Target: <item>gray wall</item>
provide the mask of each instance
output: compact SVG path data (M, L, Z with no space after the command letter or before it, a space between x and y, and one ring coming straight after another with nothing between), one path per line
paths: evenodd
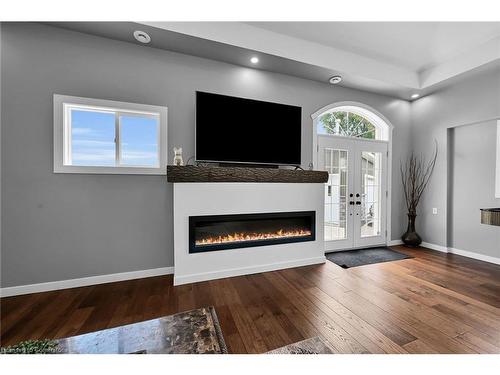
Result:
M175 145L182 145L186 157L194 152L194 91L203 90L303 106L303 165L307 166L311 159L311 114L327 104L347 100L358 101L373 107L387 117L394 125L394 159L396 163L408 151L410 132L410 106L408 102L392 98L296 78L106 39L37 24L5 24L2 33L2 216L2 287L162 267L173 266L172 187L162 176L52 174L52 97L53 93L169 106L169 151ZM399 173L395 167L393 182L393 238L399 238L405 224L399 185Z
M430 156L434 146L434 139L438 140L439 150L439 155L434 173L418 211L417 230L426 242L441 246L452 245L447 243L452 240L447 234L447 208L448 176L448 165L447 161L448 151L447 133L448 129L463 125L476 123L500 117L500 68L485 70L433 94L422 98L412 103L411 113L412 123L412 142L415 152ZM432 215L432 207L438 208L438 215ZM461 249L469 251L479 251L472 247ZM473 188L477 181L473 181L469 187ZM494 175L496 169L492 168L490 172Z
M1 200L2 192L2 154L1 150L2 138L1 136L2 132L2 115L1 117L2 109L2 89L1 91L2 83L2 73L0 76L0 271L1 273L2 265L1 247L2 239L2 218L3 214L2 207L2 198ZM2 69L2 49L1 44L2 46L2 22L0 22L0 73L1 73ZM0 288L1 286L1 276L0 278Z
M495 257L500 257L500 228L495 226L480 224L480 208L500 207L500 199L495 198L496 143L497 127L497 121L487 121L476 125L462 126L452 129L454 135L452 173L452 207L451 236L449 246L461 250L473 251L478 253Z

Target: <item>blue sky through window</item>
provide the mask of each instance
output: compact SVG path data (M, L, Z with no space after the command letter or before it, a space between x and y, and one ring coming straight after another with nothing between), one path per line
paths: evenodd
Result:
M103 112L72 109L71 114L72 143L71 147L72 165L89 166L116 166L115 127L115 112ZM122 115L120 117L121 165L155 167L159 166L158 149L158 132L159 120L155 118Z
M115 114L111 112L96 112L80 110L71 110L72 147L71 145L72 165L99 166L115 166Z
M120 117L121 131L121 162L126 165L147 166L159 166L158 151L158 119L124 115Z

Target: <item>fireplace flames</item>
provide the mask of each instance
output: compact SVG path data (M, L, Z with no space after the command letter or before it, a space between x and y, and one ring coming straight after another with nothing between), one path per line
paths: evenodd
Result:
M195 246L200 246L233 242L254 241L286 238L301 237L310 236L312 231L308 230L299 229L297 230L293 230L287 231L283 230L279 230L275 232L267 233L237 233L217 236L200 239L195 241Z

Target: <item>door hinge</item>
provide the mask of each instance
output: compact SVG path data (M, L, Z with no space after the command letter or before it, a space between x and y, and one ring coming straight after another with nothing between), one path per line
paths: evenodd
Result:
M388 197L388 190L386 190L386 197Z
M319 145L317 145L317 152L319 152Z
M387 230L385 230L385 236L387 239Z

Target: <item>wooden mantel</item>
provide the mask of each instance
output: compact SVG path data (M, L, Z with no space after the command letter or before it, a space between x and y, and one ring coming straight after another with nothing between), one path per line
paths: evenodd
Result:
M183 166L167 166L167 181L175 183L186 182L243 182L276 183L324 183L328 181L328 173L324 171L298 170L265 168L233 167Z

